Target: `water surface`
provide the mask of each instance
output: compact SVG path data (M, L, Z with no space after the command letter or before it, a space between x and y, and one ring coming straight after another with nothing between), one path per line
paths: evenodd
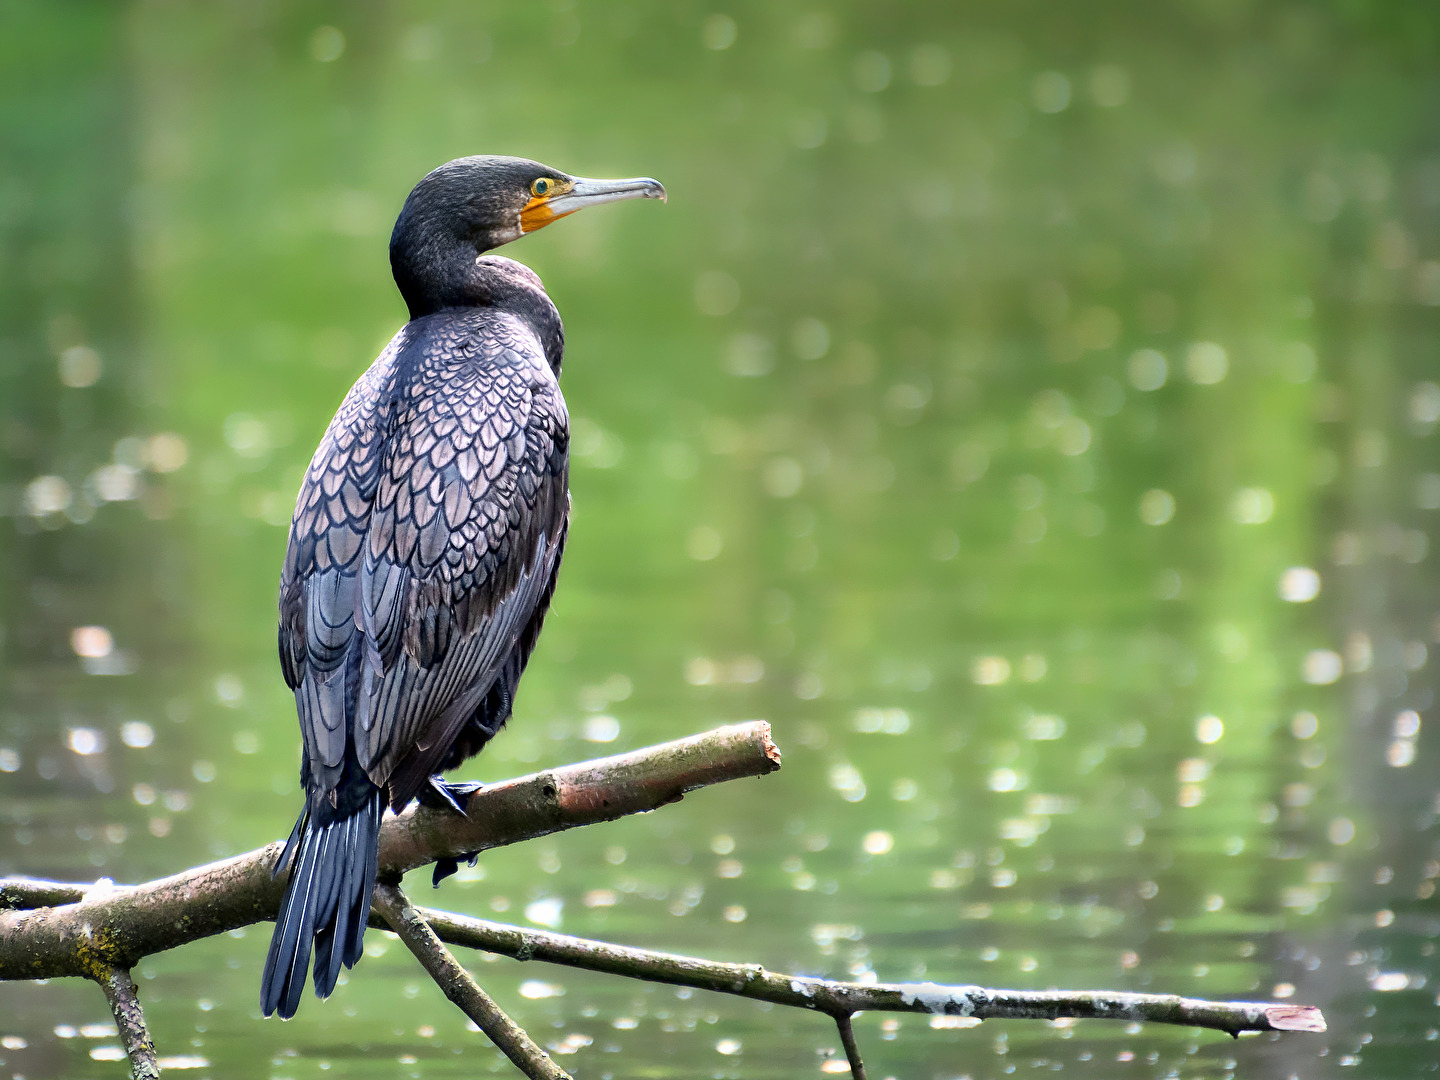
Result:
M1107 987L1320 1004L1328 1035L1244 1038L1141 1025L1012 1023L934 1030L918 1016L859 1018L872 1075L945 1080L1054 1072L1086 1077L1404 1076L1436 1069L1437 795L1432 723L1437 614L1429 535L1440 500L1435 335L1440 294L1440 150L1432 121L1440 16L1419 5L1099 2L1074 11L1031 5L617 5L10 4L0 16L0 670L0 873L139 881L283 836L297 811L298 731L274 655L275 585L298 478L336 403L405 316L384 257L389 223L419 174L466 152L525 153L582 175L658 175L671 203L601 208L505 249L539 270L568 323L565 391L574 420L574 520L560 592L509 728L466 774L491 780L762 716L774 725L784 771L697 794L661 812L490 853L437 895L415 874L415 898L462 911L805 974L1033 987ZM383 934L333 998L285 1025L258 1019L257 985L269 930L260 927L148 959L137 972L158 1046L217 1078L456 1077L510 1069ZM578 1077L819 1076L839 1040L821 1017L553 968L475 957L484 986ZM0 985L0 1077L115 1077L103 1000L92 987Z

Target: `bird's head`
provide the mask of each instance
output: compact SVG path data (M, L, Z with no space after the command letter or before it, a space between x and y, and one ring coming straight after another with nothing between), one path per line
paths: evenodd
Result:
M666 198L665 188L651 178L605 180L576 177L528 159L497 156L474 156L453 160L427 174L410 193L397 220L390 242L392 271L413 315L456 301L448 295L480 254L512 241L585 207L634 198Z

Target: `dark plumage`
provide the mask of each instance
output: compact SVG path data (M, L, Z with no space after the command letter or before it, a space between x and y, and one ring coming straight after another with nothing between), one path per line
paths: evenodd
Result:
M483 253L587 205L636 197L665 197L656 180L597 181L574 178L523 158L473 157L450 162L426 176L408 196L391 237L390 265L412 317L347 395L318 446L299 493L280 582L279 648L282 672L295 694L303 743L301 776L307 800L275 869L292 867L262 979L262 1011L290 1018L298 1006L313 945L315 994L328 997L341 969L358 961L375 881L379 823L386 804L397 811L427 788L445 792L436 775L477 753L509 718L515 691L548 609L565 541L568 513L568 416L558 383L564 342L562 322L537 276L519 262Z

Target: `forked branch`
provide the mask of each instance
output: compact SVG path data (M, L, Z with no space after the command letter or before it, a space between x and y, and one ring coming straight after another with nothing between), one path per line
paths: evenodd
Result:
M484 992L441 942L651 981L698 988L826 1013L836 1023L854 1078L866 1077L850 1018L859 1011L921 1012L974 1018L1101 1018L1200 1026L1235 1034L1244 1031L1325 1031L1324 1018L1316 1007L1256 1002L1214 1002L1170 996L1102 991L1017 991L928 983L867 984L772 973L758 964L722 963L521 928L413 906L394 883L408 870L554 832L658 808L703 785L769 773L780 766L768 723L755 721L601 760L564 767L481 788L466 802L466 815L416 806L384 821L378 862L382 881L369 922L396 931L444 991L528 1076L545 1080L570 1079ZM107 880L88 885L0 878L0 980L83 976L99 981L109 999L136 1077L150 1080L160 1072L128 970L144 956L275 916L285 881L269 876L279 844L139 886L116 886Z

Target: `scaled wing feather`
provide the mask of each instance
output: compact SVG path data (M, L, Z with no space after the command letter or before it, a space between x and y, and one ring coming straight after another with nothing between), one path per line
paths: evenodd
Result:
M510 315L485 311L436 315L409 324L351 392L320 445L300 493L282 582L281 659L295 687L310 775L323 790L334 786L348 747L375 784L389 785L392 804L407 801L438 762L481 704L522 640L527 654L558 566L568 508L566 461L568 417L553 373L530 327Z

